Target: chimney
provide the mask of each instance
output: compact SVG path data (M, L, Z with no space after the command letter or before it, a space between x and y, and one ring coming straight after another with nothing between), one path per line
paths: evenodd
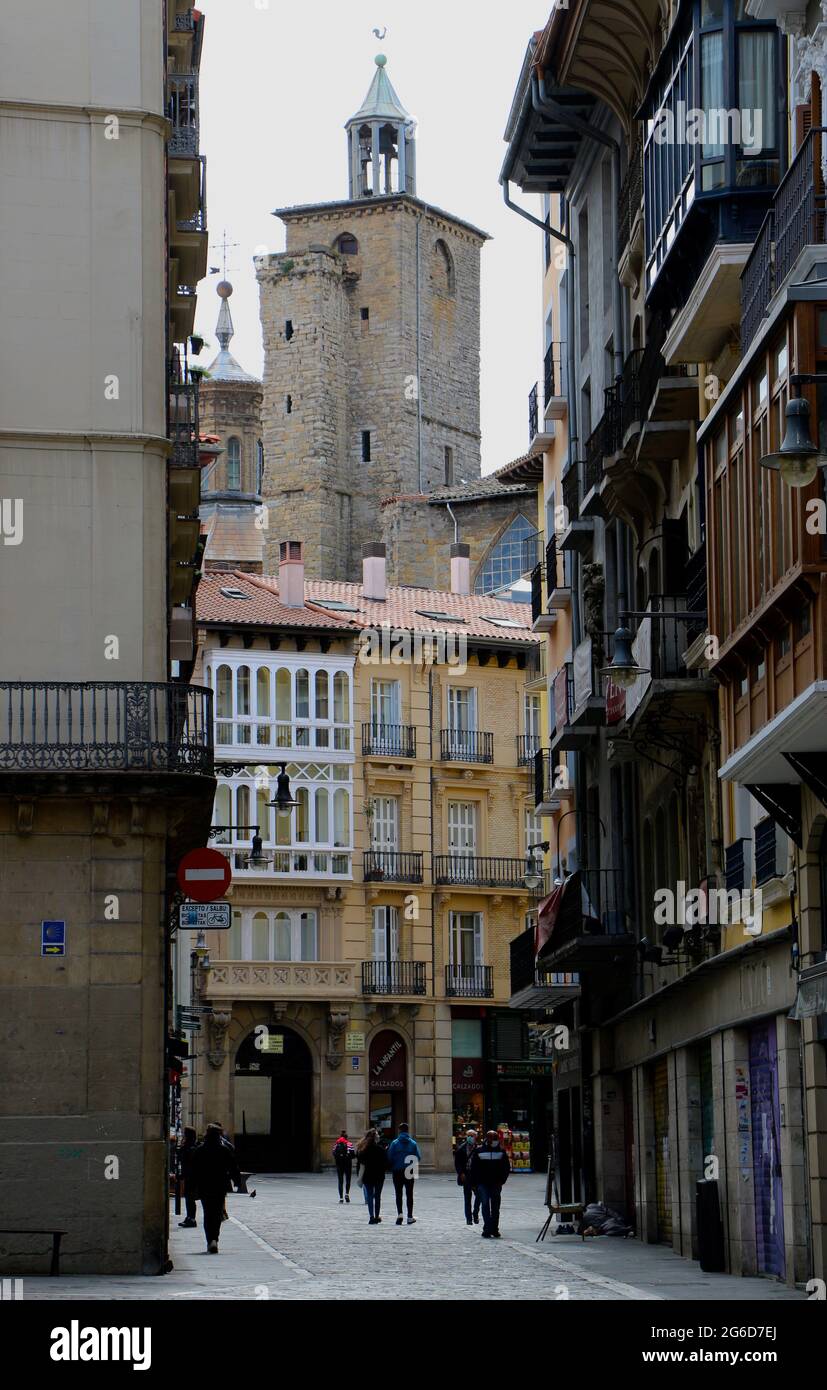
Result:
M470 545L458 542L452 544L450 550L451 578L451 592L458 595L470 595Z
M370 543L363 546L363 597L375 601L386 601L386 546L382 543Z
M290 608L304 608L304 569L303 546L300 541L280 541L279 548L279 596L281 603Z

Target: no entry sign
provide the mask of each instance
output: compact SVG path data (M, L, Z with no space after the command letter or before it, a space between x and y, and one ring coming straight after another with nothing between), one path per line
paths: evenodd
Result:
M224 897L232 878L231 868L227 858L217 850L202 848L190 852L180 861L177 876L178 886L187 897L201 903L213 902Z

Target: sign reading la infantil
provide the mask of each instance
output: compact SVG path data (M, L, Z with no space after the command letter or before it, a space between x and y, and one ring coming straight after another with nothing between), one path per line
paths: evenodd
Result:
M369 1072L371 1088L379 1090L404 1090L406 1085L405 1048L402 1038L389 1030L383 1030L371 1043Z

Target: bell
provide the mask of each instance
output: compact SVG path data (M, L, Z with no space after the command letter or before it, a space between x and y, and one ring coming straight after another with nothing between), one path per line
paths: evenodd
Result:
M810 407L807 399L796 397L789 400L785 410L786 430L779 452L761 457L760 466L780 473L782 479L787 486L794 488L807 487L816 477L820 466L826 465L827 461L812 440L810 432Z
M627 690L633 686L640 675L648 673L645 669L638 666L632 651L632 633L627 627L619 627L615 633L613 655L611 664L601 670L601 675L608 677L612 683L622 689Z

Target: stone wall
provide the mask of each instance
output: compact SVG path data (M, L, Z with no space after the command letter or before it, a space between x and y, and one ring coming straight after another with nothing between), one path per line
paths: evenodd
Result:
M389 496L430 490L446 482L446 448L452 449L453 476L472 479L480 473L479 396L479 258L482 236L405 196L370 204L340 204L282 215L287 225L287 251L257 258L265 354L263 425L266 464L264 494L270 513L269 536L274 570L276 542L287 534L305 542L308 578L358 578L362 544L378 538L380 501ZM358 239L358 254L342 255L334 248L345 231ZM363 458L363 432L370 432L370 460Z
M388 581L400 585L420 585L435 589L450 589L450 547L454 539L454 525L446 505L428 502L424 497L401 497L385 503L381 512L381 537L387 548ZM534 522L537 508L536 493L527 493L522 496L505 496L452 506L458 521L460 541L470 546L471 580L472 591L478 573L490 549L519 514Z

